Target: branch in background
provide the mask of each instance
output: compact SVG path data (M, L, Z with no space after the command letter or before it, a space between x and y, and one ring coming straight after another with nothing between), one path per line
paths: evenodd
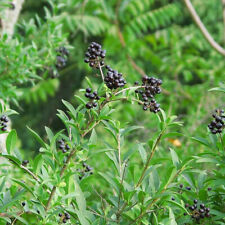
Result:
M225 56L225 49L220 46L213 38L208 31L202 22L200 18L194 8L190 0L184 0L184 2L188 10L196 24L198 26L202 33L205 38L214 49L219 53L224 56ZM223 1L224 3L224 0Z
M223 17L224 29L224 46L225 44L225 0L222 0L223 13Z
M0 34L4 34L5 33L7 34L9 38L11 38L14 32L14 27L17 21L24 2L24 0L15 0L11 3L12 5L12 7L7 9L3 11L3 15L1 19L1 30Z

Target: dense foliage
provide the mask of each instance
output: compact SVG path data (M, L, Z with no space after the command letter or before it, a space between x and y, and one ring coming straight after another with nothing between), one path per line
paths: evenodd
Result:
M0 224L97 224L151 224L155 225L206 224L225 224L225 138L224 125L225 121L224 106L224 58L211 47L194 24L182 1L171 0L101 0L60 0L33 1L27 0L24 4L14 35L11 39L5 33L0 36L0 148L1 155L0 176ZM192 0L193 3L206 27L220 45L224 46L223 8L220 0ZM0 3L0 12L3 19L5 10L12 7L11 1L5 0Z

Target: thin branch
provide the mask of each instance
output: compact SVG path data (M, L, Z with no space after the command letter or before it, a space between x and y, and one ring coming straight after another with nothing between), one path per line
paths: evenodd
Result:
M194 8L190 0L184 0L184 2L186 6L194 21L202 33L205 38L214 49L219 53L224 56L225 56L225 49L218 44L213 38L208 31L201 20Z
M24 2L24 0L15 0L11 2L12 6L12 7L3 11L3 16L1 21L2 27L1 34L7 33L8 37L11 38L14 32L14 30L15 24L16 24L19 17L20 11L21 13L22 6Z
M30 175L39 183L41 183L40 179L32 172L27 168L22 165L20 165L20 168L24 170Z
M136 222L138 222L146 213L160 198L160 197L156 198L145 208L145 210L130 224L133 225L131 224L136 224ZM185 166L182 167L182 168L177 171L177 172L170 181L170 182L167 183L160 193L160 196L166 191L168 187L179 175L185 168Z
M62 177L65 171L68 166L69 163L71 159L74 155L76 151L76 149L73 149L70 153L65 163L60 172L60 177ZM51 202L55 194L56 190L56 186L53 186L52 191L51 189L51 193L49 197L48 201L46 205L46 212L49 210Z
M223 13L223 17L224 31L224 38L223 36L224 40L224 45L225 43L225 0L220 0L222 1Z
M164 130L162 130L155 143L151 151L151 153L148 158L143 171L142 172L142 173L139 179L137 185L136 183L136 188L140 186L144 178L146 172L149 167L150 162L153 157L156 150L156 148L160 141L164 132L165 132L165 128Z
M119 225L120 221L120 215L121 217L120 210L120 206L122 191L122 187L124 179L126 166L126 162L125 161L122 175L122 179L120 176L121 179L119 192L118 203L118 210L116 215L117 217L117 222Z
M117 136L118 148L118 154L119 168L120 178L122 174L121 161L121 152L120 137L120 132Z
M102 79L103 83L104 81L104 74L101 67L100 62L98 64L100 72Z
M124 91L135 89L135 90L140 88L144 88L146 86L134 86L136 87L131 87L123 89L115 93L115 96L119 95L121 93L126 92Z

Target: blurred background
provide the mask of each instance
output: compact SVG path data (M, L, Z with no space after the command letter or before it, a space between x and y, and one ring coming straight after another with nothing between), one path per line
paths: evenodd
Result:
M106 61L111 67L123 73L130 86L144 74L157 77L163 80L163 93L159 96L158 101L163 109L169 114L176 114L184 124L182 132L188 136L204 136L212 111L219 107L224 107L225 98L219 92L213 93L207 91L211 88L222 85L225 79L224 68L225 63L224 57L215 51L204 38L199 29L194 23L183 1L177 0L57 0L53 2L60 6L54 13L54 18L62 27L64 34L68 36L68 43L71 47L67 66L59 72L59 77L54 79L46 79L34 84L32 88L23 87L23 92L19 100L19 106L13 106L21 115L13 117L13 126L17 131L24 150L35 153L38 149L37 143L32 141L25 125L29 126L41 135L45 136L44 125L56 130L63 129L63 125L56 116L57 109L64 109L61 100L64 99L76 105L77 103L74 98L74 94L83 95L78 89L87 87L85 76L89 78L97 89L101 81L96 76L96 71L91 70L84 62L84 54L90 42L94 41L99 43L107 50ZM203 22L213 37L220 45L225 47L225 21L223 17L223 8L221 0L191 0L194 6ZM124 103L122 108L120 103L117 107L114 117L120 120L123 125L126 123L146 126L145 130L138 131L129 138L133 140L145 140L155 129L156 118L149 113L144 112L139 106ZM15 33L24 39L24 43L31 41L34 37L29 34L29 26L25 30L21 24L31 21L38 23L35 19L37 14L44 22L46 18L46 9L52 10L48 1L40 1L26 0L23 7ZM182 138L167 139L167 144L177 148L183 147L182 151L191 151L195 152L194 145L191 149L188 139ZM185 147L189 145L189 150Z

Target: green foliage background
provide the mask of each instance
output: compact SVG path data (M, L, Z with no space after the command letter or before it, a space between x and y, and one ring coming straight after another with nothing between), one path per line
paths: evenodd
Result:
M163 86L165 93L161 100L163 108L179 116L185 123L185 132L204 133L205 122L208 120L208 116L214 108L221 107L224 102L221 94L212 95L206 91L210 88L221 84L224 80L224 62L223 57L213 50L203 37L199 30L193 22L182 1L156 1L152 0L138 1L94 1L65 0L57 2L60 6L53 20L62 26L63 34L68 35L68 41L72 47L68 66L61 72L59 79L51 80L43 80L32 88L23 90L21 98L21 116L20 121L15 121L14 126L21 129L21 139L27 139L27 133L21 124L27 124L39 132L43 132L43 125L52 126L56 129L62 127L55 118L56 109L62 107L61 99L71 100L76 91L86 84L82 81L86 75L92 80L96 80L90 69L83 63L84 53L90 41L99 41L107 51L107 63L124 73L128 82L132 83L141 77L140 72L134 69L129 57L147 74L154 74L158 77L162 78L164 82ZM223 33L224 27L222 15L222 6L220 0L192 1L195 7L210 33L223 47L224 43ZM31 28L37 14L44 21L45 16L44 7L51 8L48 2L35 2L27 0L23 8L19 23L32 25L25 29L32 33L39 32L38 28ZM122 121L137 121L141 124L148 124L151 131L152 123L140 113L136 113L137 108L127 105L123 111L115 115ZM24 27L18 25L16 34L22 36L26 44L30 42L32 35L27 35ZM124 38L125 47L120 39L118 32L118 27ZM45 38L39 37L36 41L40 43L46 43ZM34 147L27 142L25 148L33 149Z
M153 75L163 80L163 92L158 100L165 111L170 115L176 115L185 125L177 129L183 136L173 137L163 140L157 159L164 164L168 163L169 147L174 148L180 158L191 157L203 152L204 148L191 141L188 137L198 136L205 137L207 132L207 125L210 120L211 113L217 108L224 108L225 99L221 92L207 92L211 88L224 85L225 76L224 71L225 62L224 57L220 55L210 46L192 20L182 1L176 0L100 0L58 0L52 1L57 7L52 7L50 1L38 1L26 0L14 36L14 41L11 45L3 46L4 42L0 42L0 48L10 52L17 45L16 38L24 44L15 51L14 57L8 60L15 62L17 58L22 58L19 63L15 65L21 76L13 77L14 67L9 71L7 79L0 81L0 98L8 100L10 105L19 112L20 116L12 116L12 125L17 131L25 158L36 154L39 147L36 142L32 141L25 125L29 126L42 136L46 136L44 127L48 126L55 131L62 129L63 125L56 117L57 109L64 109L61 98L78 105L74 98L74 94L83 95L79 90L88 86L85 76L89 78L96 89L100 84L94 73L83 61L85 51L91 41L99 42L107 52L107 58L106 63L124 74L127 80L131 84L140 79L143 74ZM118 103L116 112L113 113L113 117L119 120L122 128L125 124L145 126L144 130L137 130L129 135L123 151L135 149L135 143L141 143L154 136L157 120L155 116L142 111L138 105L125 104ZM224 33L225 25L223 21L221 0L192 0L193 4L207 28L214 38L220 45L225 46L225 40ZM69 46L70 52L68 64L60 73L59 78L51 79L45 68L54 66L56 54L55 50L62 45ZM96 171L105 171L110 160L105 156L97 154L85 156ZM100 189L102 180L95 179L98 175L88 178L96 187ZM0 77L6 62L3 53L0 57ZM104 136L107 141L113 143L108 135L102 130L98 128L98 133ZM82 185L83 191L87 191L90 187L85 180ZM205 163L202 168L207 171L212 169L210 164ZM7 86L10 79L13 79L14 86ZM31 50L25 47L33 43ZM53 18L47 17L48 13L53 14ZM164 174L165 170L161 170L160 177ZM24 67L29 71L24 75ZM38 21L44 25L39 27ZM108 186L105 191L111 191ZM92 195L93 200L98 197ZM152 162L157 165L157 160ZM141 161L137 159L137 164ZM218 204L218 209L222 206Z

